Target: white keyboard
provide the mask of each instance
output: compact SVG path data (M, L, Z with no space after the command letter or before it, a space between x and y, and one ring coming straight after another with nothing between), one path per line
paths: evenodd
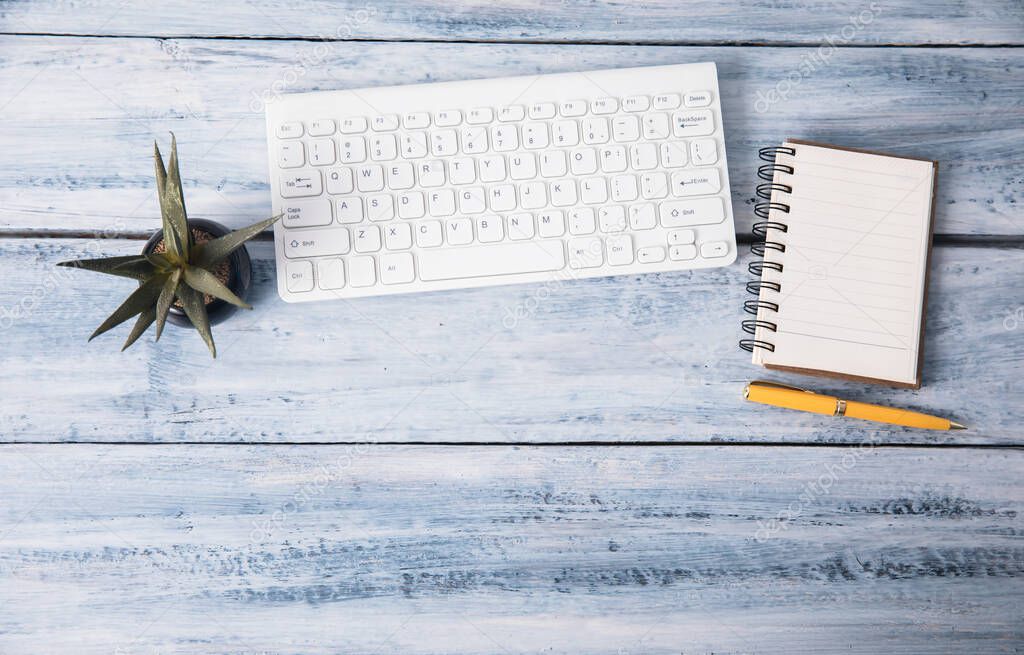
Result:
M279 293L286 301L304 301L724 266L735 261L736 249L716 68L713 62L288 95L269 103L267 121L274 214L284 213L274 228Z

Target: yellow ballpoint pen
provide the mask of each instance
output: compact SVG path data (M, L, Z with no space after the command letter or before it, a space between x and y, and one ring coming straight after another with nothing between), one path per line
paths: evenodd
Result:
M747 400L774 406L819 414L846 417L916 428L939 430L963 430L965 426L946 419L912 411L841 399L833 396L824 395L778 383L767 381L753 381L744 388L744 396Z

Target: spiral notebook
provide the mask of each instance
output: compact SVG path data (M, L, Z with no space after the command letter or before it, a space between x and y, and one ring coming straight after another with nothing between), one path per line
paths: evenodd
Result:
M742 322L744 331L752 337L741 341L740 346L753 353L753 362L768 368L860 380L910 388L920 388L924 320L931 246L937 162L789 139L781 146L762 149L759 155L767 163L759 168L758 203L754 209L760 221L753 226L757 240L750 248L759 259L748 265L755 278L746 287L758 299L745 302L745 311L755 317Z

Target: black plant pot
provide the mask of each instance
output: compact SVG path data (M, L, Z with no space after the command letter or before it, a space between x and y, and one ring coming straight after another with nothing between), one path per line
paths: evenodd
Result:
M234 251L228 259L229 270L226 285L234 294L244 301L247 297L252 283L252 263L245 244ZM210 325L223 322L239 308L220 299L213 299L206 307ZM208 234L210 239L228 234L231 230L216 222L203 219L189 219L188 222L195 239L195 231ZM168 322L183 327L193 327L192 323L183 310L172 304L167 317ZM163 230L157 232L147 241L142 254L152 254L157 245L163 241Z

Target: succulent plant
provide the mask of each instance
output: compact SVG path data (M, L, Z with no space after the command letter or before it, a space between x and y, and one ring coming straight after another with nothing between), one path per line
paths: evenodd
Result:
M128 349L155 321L157 341L161 336L171 305L177 303L202 337L215 359L216 351L206 309L206 297L210 296L247 309L253 308L236 296L214 273L218 266L247 241L274 223L280 216L270 218L208 241L196 243L186 214L178 162L176 141L172 132L171 155L166 170L158 146L154 141L155 170L162 221L163 252L93 259L67 261L57 264L138 280L139 286L90 336L90 340L133 317L137 319L122 349Z

